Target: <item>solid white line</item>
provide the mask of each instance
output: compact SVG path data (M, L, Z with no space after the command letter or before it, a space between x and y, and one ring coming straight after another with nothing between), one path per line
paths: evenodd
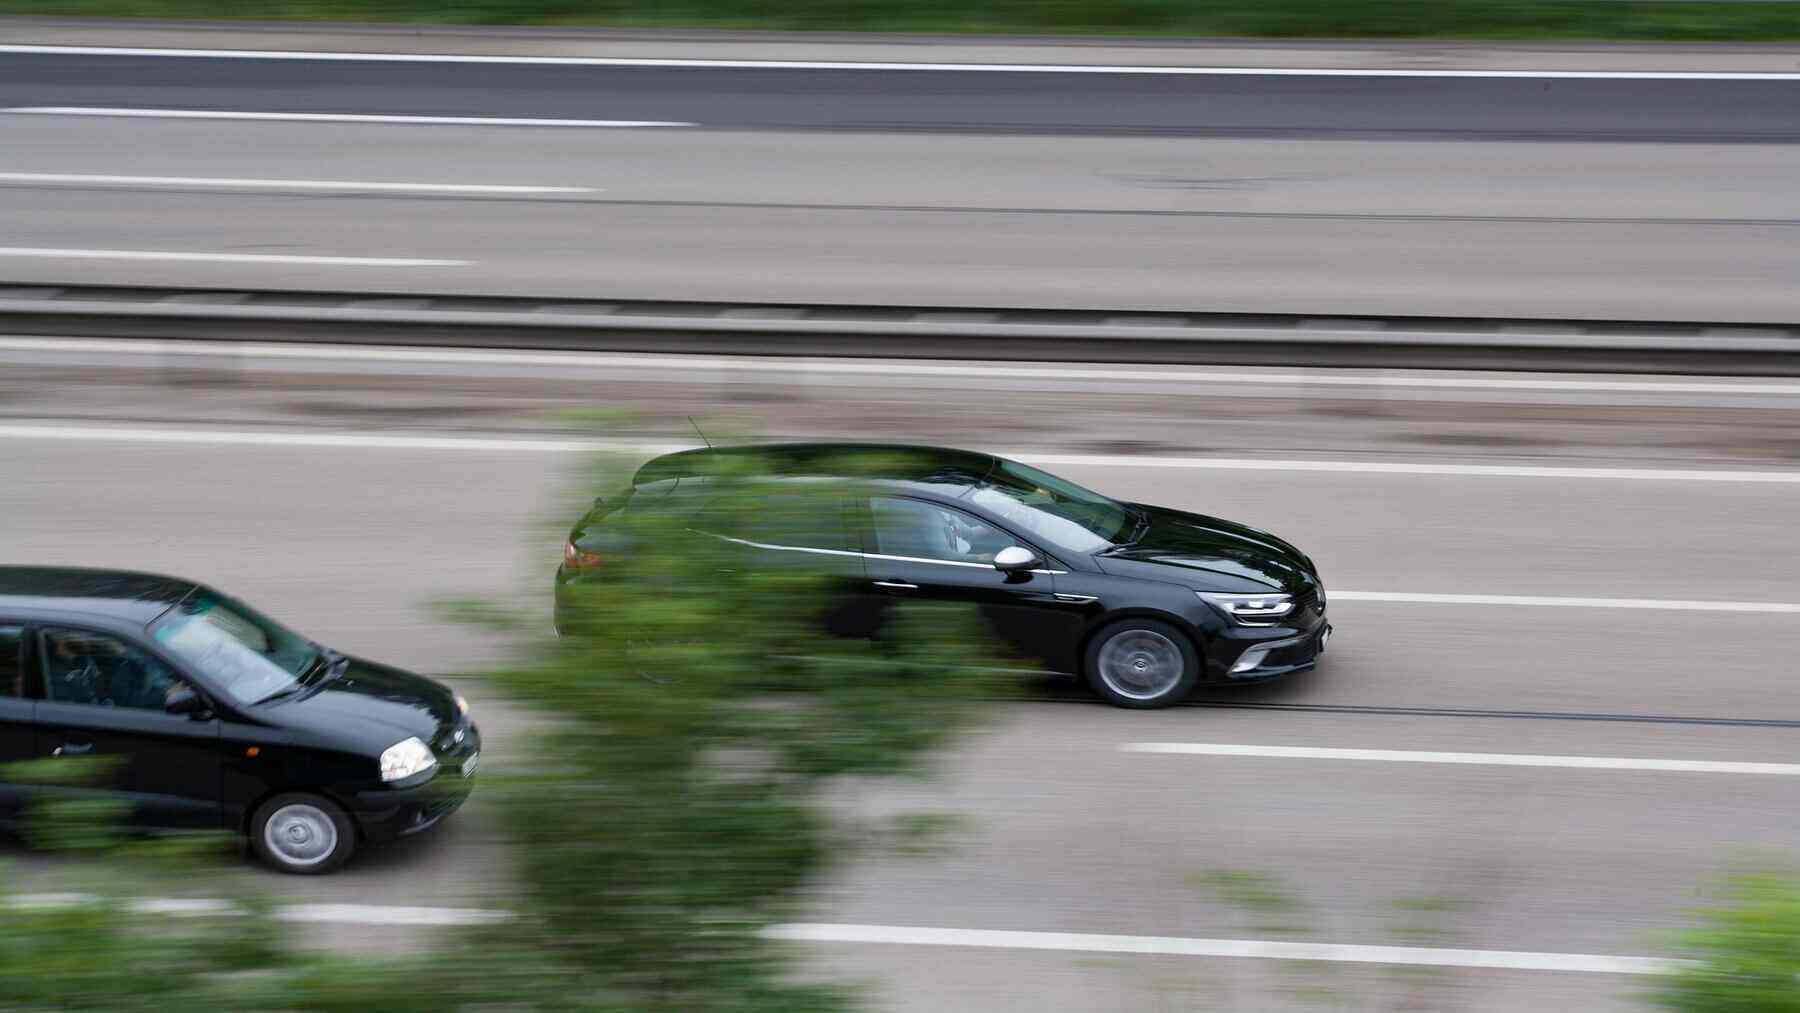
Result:
M1800 764L1612 757L1450 752L1170 742L1141 742L1119 745L1119 751L1139 753L1356 761L1650 771L1800 776Z
M62 55L136 56L209 59L478 64L809 70L942 71L993 73L1122 74L1197 76L1249 76L1648 80L1783 81L1800 80L1800 73L1778 72L1505 70L1201 67L1106 65L826 61L632 58L339 52L32 45L3 45L0 53Z
M439 267L468 266L473 262L462 260L436 259L209 253L165 251L69 249L55 248L0 247L0 257L35 257L65 259L104 259L191 262L380 267Z
M502 911L462 908L317 903L294 905L278 908L274 914L278 920L300 923L341 923L389 926L466 926L491 924L508 920L512 915Z
M94 441L470 451L569 452L608 450L631 453L661 453L691 448L691 444L627 443L591 440L440 436L399 436L298 431L149 428L135 426L0 423L0 438ZM1758 471L1588 468L1269 459L1227 459L1110 455L1079 455L1021 452L1000 454L1025 463L1047 466L1075 466L1400 474L1800 484L1800 471Z
M1289 459L1246 459L1151 456L1043 454L1004 454L1000 455L1043 466L1110 467L1146 467L1178 469L1320 472L1501 477L1596 479L1656 481L1732 482L1800 484L1800 470L1780 471L1615 468L1491 465Z
M1710 600L1669 600L1659 599L1425 593L1331 590L1328 597L1333 601L1363 601L1417 604L1527 606L1720 612L1800 614L1800 603Z
M901 376L1009 379L1109 380L1172 383L1238 383L1255 385L1526 390L1616 393L1685 393L1800 396L1800 384L1789 383L1550 379L1534 377L1461 377L1457 376L1261 373L1180 369L1151 370L1092 367L1049 368L1024 365L917 362L884 362L568 352L269 343L232 343L233 354L249 358L383 362L463 365L550 366L560 368L616 368L892 377ZM114 354L218 356L220 342L169 340L145 341L95 339L0 338L0 350L84 351Z
M1292 942L1281 941L1027 931L1011 931L887 925L798 923L775 926L768 934L777 939L816 943L850 943L1208 957L1235 957L1351 963L1641 975L1665 973L1680 966L1678 962L1654 958L1587 954Z
M1645 975L1667 973L1683 962L1656 958L1565 953L1292 942L1257 940L992 930L860 924L790 923L773 926L765 933L769 938L812 943L865 943L1157 955L1231 957L1336 962ZM502 922L514 917L509 912L489 909L320 903L277 906L271 916L280 921L414 927L483 925ZM229 902L214 899L148 898L133 903L134 911L178 917L247 914ZM67 907L96 899L82 894L29 894L6 898L6 906L28 909Z
M0 183L26 183L220 187L225 188L333 190L396 192L506 194L591 193L596 189L586 187L350 181L188 177L0 172Z
M489 909L336 903L278 905L271 914L274 920L298 923L338 923L387 926L465 926L497 923L512 918L508 912ZM132 902L131 909L139 913L186 917L223 915L234 916L249 913L227 900L202 898L143 898ZM100 898L80 893L43 893L16 895L6 899L6 905L26 909L53 909L94 902Z
M528 439L383 435L303 432L155 429L121 426L53 426L0 424L0 438L176 444L311 447L323 448L525 452L532 453L562 453L597 450L605 445L591 441Z
M427 116L191 110L114 107L0 107L0 113L38 115L223 120L322 122L439 125L607 128L635 128L688 127L696 124L678 121L618 120L449 116Z

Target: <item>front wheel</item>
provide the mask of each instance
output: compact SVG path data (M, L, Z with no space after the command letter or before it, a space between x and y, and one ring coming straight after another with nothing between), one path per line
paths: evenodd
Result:
M1157 620L1136 618L1117 621L1100 630L1089 642L1085 659L1085 675L1095 691L1117 706L1145 709L1163 707L1179 702L1190 693L1200 678L1200 660L1189 636L1171 625Z
M341 807L323 797L305 794L285 794L269 800L258 809L249 827L251 848L263 861L282 872L305 875L325 874L341 866L355 850L356 838L354 825Z

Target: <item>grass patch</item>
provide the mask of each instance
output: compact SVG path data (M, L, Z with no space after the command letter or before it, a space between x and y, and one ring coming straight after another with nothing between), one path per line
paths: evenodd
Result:
M1218 869L1192 873L1184 877L1185 884L1206 889L1222 901L1236 907L1264 915L1291 914L1303 910L1304 905L1277 877L1262 872Z

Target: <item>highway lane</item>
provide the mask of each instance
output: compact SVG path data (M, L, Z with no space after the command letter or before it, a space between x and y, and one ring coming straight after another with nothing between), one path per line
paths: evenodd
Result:
M0 277L24 283L86 282L694 299L1191 310L1581 317L1787 322L1800 318L1792 277L1800 270L1800 167L1794 146L1491 142L1464 145L1382 142L617 131L0 117L9 152L0 167L0 210L10 223ZM456 192L455 187L560 187L552 192ZM332 182L330 191L281 183Z
M434 600L506 592L539 609L572 509L553 510L559 462L541 453L181 446L33 441L8 437L6 456L16 470L5 545L8 559L46 563L91 555L83 546L117 544L131 553L121 564L187 573L252 595L311 629L332 630L339 646L429 671L452 672L494 658L492 643L475 631L429 622L430 637L415 634ZM1330 587L1345 590L1581 595L1791 602L1791 489L1657 485L1653 495L1623 495L1612 483L1448 477L1190 473L1065 467L1056 470L1116 494L1252 520L1297 541L1316 557ZM1329 673L1270 687L1219 691L1219 700L1800 719L1800 702L1786 710L1768 696L1778 661L1800 648L1800 623L1790 614L1672 612L1582 607L1443 605L1348 601L1333 606L1343 623ZM1704 538L1683 534L1700 519L1728 508L1734 522ZM382 510L358 486L380 474ZM422 567L418 560L448 557L455 565ZM119 542L121 524L140 534Z
M655 120L752 129L1220 136L1498 138L1791 142L1800 138L1794 81L1508 79L1029 73L864 69L608 66L244 59L16 53L0 64L0 106L86 106L394 115Z
M1796 778L1766 775L1540 769L1128 754L1121 748L1144 740L1790 763L1793 728L1192 708L1153 714L1121 713L1050 688L1041 702L1002 705L1000 726L951 758L939 784L846 792L846 809L867 817L923 809L967 816L958 847L935 861L872 857L821 894L816 921L1636 955L1697 900L1690 888L1745 851L1791 852ZM538 608L557 543L564 457L541 453L38 440L0 438L0 557L23 561L84 561L172 570L223 583L333 644L438 673L494 658L497 644L432 615L429 598L518 588ZM1788 488L1670 481L1619 486L1606 480L1217 472L1090 466L1057 469L1115 493L1236 515L1278 528L1316 552L1333 588L1419 586L1476 590L1580 590L1691 597L1702 587L1776 592L1794 546ZM1795 616L1337 602L1341 633L1322 671L1286 685L1221 695L1237 701L1595 711L1617 715L1800 718L1780 668L1800 644ZM1553 994L1596 1010L1636 985L1610 976L1444 970L1427 974L1210 960L826 944L811 949L826 972L881 972L894 1008L1138 1008L1188 995L1232 995L1239 1007L1304 1008L1294 989L1320 987L1381 1002L1425 994L1429 1008L1502 1009ZM479 906L495 904L505 865L490 813L478 804L429 842L390 851L325 882L268 881L314 901ZM471 686L499 764L519 755L530 722ZM1271 910L1221 895L1220 874L1269 876L1285 900ZM318 939L413 938L353 928L307 931Z

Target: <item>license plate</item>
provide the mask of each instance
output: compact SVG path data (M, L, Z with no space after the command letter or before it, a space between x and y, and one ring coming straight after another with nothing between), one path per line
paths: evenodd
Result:
M472 755L464 761L461 767L461 773L464 778L471 776L477 770L481 754L477 753Z

